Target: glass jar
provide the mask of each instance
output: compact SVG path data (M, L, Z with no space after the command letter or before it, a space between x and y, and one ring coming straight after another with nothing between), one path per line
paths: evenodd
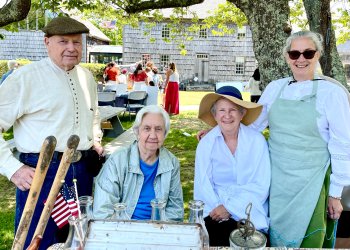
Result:
M111 217L112 220L130 220L130 218L128 214L127 213L126 208L127 210L127 205L124 203L117 203L113 205L114 209L114 212L112 216Z
M92 219L93 219L93 197L91 196L83 196L79 197L79 203L80 211L82 215L85 214L87 218L88 221Z
M153 199L152 199L150 203L151 203L152 208L151 219L153 221L167 221L166 215L165 214L165 210L166 202L164 199L160 199L157 198Z
M70 225L69 229L69 233L66 241L63 247L63 249L72 250L83 250L85 237L87 230L87 218L86 214L81 214L81 218L77 218L74 216L70 216L68 219L69 225Z
M189 223L197 223L201 225L202 229L202 233L203 245L204 249L209 249L209 235L205 225L204 218L203 219L204 202L200 200L192 200L190 201L189 202L189 207L190 211L189 218Z

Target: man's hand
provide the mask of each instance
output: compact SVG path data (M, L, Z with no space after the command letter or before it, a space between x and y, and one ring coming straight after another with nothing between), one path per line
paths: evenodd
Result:
M228 220L231 216L230 214L223 205L219 205L219 206L212 210L209 215L212 219L212 220L219 221Z
M332 197L328 197L328 207L327 209L328 217L332 219L337 220L339 219L341 214L343 210L343 208L340 199L337 199Z
M197 133L197 139L198 141L207 134L210 130L211 129L206 129L208 130L202 130Z
M104 149L100 143L96 142L95 142L92 148L94 150L99 154L97 155L103 156L104 154Z
M35 168L30 167L26 165L24 165L16 171L12 176L10 180L21 190L24 191L29 190L34 176L35 170Z

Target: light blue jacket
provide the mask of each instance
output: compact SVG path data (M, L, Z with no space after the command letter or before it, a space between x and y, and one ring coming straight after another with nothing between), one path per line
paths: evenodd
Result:
M140 160L137 141L129 146L117 151L110 156L97 177L95 184L94 201L94 207L93 211L95 219L105 219L110 217L114 213L113 204L122 202L127 204L127 214L131 217L134 211L138 201L143 183L144 177L139 164ZM155 194L156 198L161 198L167 201L165 212L167 219L177 221L182 221L184 216L182 188L180 178L180 167L179 162L175 156L162 146L159 151L159 163L154 185Z

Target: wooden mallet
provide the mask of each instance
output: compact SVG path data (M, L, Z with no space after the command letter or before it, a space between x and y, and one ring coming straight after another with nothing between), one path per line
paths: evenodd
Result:
M75 158L77 148L80 140L77 135L71 135L67 142L67 147L64 152L59 166L54 180L49 194L44 207L40 218L33 236L31 245L34 244L34 239L41 236L42 237L46 228L47 223L50 217L58 194L62 186L61 180L64 180L70 165L73 161L77 161L81 158Z
M51 160L56 146L56 138L53 136L48 136L44 141L40 151L39 157L30 189L28 196L21 218L14 240L12 247L13 250L22 250L26 239L31 222L41 190Z

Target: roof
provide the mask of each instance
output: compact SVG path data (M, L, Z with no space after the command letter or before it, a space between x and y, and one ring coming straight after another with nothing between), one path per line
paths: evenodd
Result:
M96 45L91 48L90 53L92 52L107 53L123 53L123 47L119 45Z
M210 16L209 11L212 11L217 8L219 4L222 4L226 2L226 0L204 0L204 2L200 4L193 5L189 7L189 12L195 12L197 15L199 19L204 19L209 16ZM169 18L173 11L173 8L169 8L165 9L161 9L160 11L163 13L164 17L165 17ZM191 13L190 15L186 15L185 18L192 18L192 17Z
M89 33L89 37L91 37L95 38L99 40L110 42L111 42L111 38L110 40L103 32L90 22L91 21L81 19L77 17L72 17L74 18L80 22L82 23L89 28L90 32Z
M338 53L341 54L350 54L350 40L349 40L344 43L337 46Z

